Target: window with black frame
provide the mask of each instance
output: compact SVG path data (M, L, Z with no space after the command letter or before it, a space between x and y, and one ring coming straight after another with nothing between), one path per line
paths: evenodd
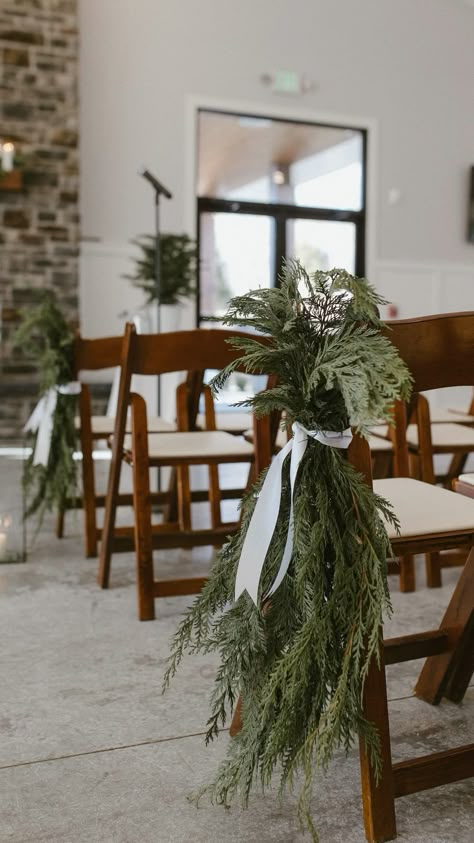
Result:
M299 257L309 271L342 267L358 275L364 275L365 251L366 170L366 131L350 127L302 122L201 109L198 115L198 157L197 180L199 275L197 316L199 326L208 316L219 317L224 313L230 298L254 288L276 285L284 257Z

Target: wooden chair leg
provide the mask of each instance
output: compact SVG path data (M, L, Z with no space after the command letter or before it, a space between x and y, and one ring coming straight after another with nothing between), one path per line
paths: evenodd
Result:
M64 537L64 529L65 513L65 509L61 508L57 509L56 522L56 536L59 540Z
M209 489L209 499L211 519L211 525L213 529L216 529L222 525L221 510L221 499L219 482L218 465L208 465Z
M86 558L93 558L97 556L97 531L96 508L96 496L93 457L93 443L91 423L91 407L89 391L86 385L83 384L80 395L79 404L81 424L80 437L82 456L82 474L83 496L84 528L85 554Z
M101 541L98 576L98 584L103 588L108 588L110 575L111 560L113 547L118 495L119 491L123 450L123 444L125 433L130 393L131 373L131 355L129 350L131 341L134 334L134 327L127 325L122 353L124 362L120 381L116 420L112 442L112 454L109 473Z
M463 630L457 646L456 657L452 665L452 669L447 679L444 693L444 697L455 703L460 703L463 699L469 685L474 674L474 610Z
M431 426L428 401L424 395L417 394L416 420L418 432L418 455L420 467L420 480L433 484L436 482L435 478L433 449L431 433Z
M117 506L117 501L119 493L121 470L122 455L121 450L113 448L109 472L108 488L106 497L99 562L98 579L98 584L103 588L108 588L110 575L110 571L116 516Z
M373 455L372 474L374 479L383 479L393 477L393 455L389 452L380 452Z
M415 574L414 555L407 555L399 558L400 569L400 592L405 593L416 591L416 581Z
M382 766L380 778L376 780L364 742L360 740L360 757L363 813L366 838L371 843L381 843L394 839L397 833L396 826L394 788L391 755L385 669L382 650L380 667L373 661L365 682L363 704L365 717L377 727L379 735Z
M409 476L415 479L421 479L421 474L420 461L418 455L410 452L409 457Z
M428 587L433 588L441 587L442 583L441 564L441 558L439 553L430 553L425 555L426 577Z
M462 474L466 464L469 454L454 454L452 458L446 475L444 479L444 486L449 489L451 488L452 482L455 478Z
M474 672L474 548L472 548L466 562L441 624L441 628L446 629L456 636L456 644L452 651L429 657L424 664L415 688L415 694L420 698L434 705L438 704L443 696L455 702L461 701Z
M177 489L178 511L178 519L180 530L189 532L192 528L191 511L191 497L189 473L189 466L182 465L177 467Z
M208 467L209 491L209 498L211 522L212 529L216 529L222 525L221 512L221 498L219 480L218 465L209 464ZM217 430L214 401L211 389L206 385L202 390L204 402L205 424L206 430Z
M242 703L242 699L240 694L235 708L233 715L229 732L230 736L233 737L241 731L242 725L241 711Z
M176 467L171 467L168 488L168 503L163 508L163 519L165 523L174 523L178 521L177 494L177 474Z
M146 412L145 400L139 395L132 395L132 443L133 465L133 486L135 525L135 544L139 621L155 620L154 582L151 510Z

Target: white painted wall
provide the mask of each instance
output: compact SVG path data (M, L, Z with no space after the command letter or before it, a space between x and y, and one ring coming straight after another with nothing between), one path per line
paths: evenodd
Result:
M164 201L162 215L164 230L192 230L193 186L190 164L192 144L189 103L213 99L230 107L243 102L261 112L294 112L374 121L377 137L376 157L372 156L376 181L371 210L376 223L371 276L386 295L400 305L400 316L442 309L474 309L474 246L466 241L468 169L474 161L474 110L471 103L474 74L474 9L455 0L238 0L80 0L81 54L81 178L82 232L85 237L99 237L100 244L84 244L81 267L81 313L84 333L113 333L121 325L116 314L141 300L119 275L127 270L128 240L139 233L153 230L153 196L150 188L136 173L145 162L173 192L173 201ZM316 91L298 99L274 95L261 85L260 74L280 68L301 71L317 82ZM399 202L390 205L387 194L394 188L400 192Z

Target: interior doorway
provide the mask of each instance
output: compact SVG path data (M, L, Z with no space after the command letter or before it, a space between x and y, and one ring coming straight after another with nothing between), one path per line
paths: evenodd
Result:
M197 317L199 325L208 316L218 317L224 313L230 297L260 286L276 285L285 257L299 257L309 271L341 267L358 275L365 275L367 150L367 130L349 126L275 118L203 108L199 108L197 124L197 232L199 256L199 275Z

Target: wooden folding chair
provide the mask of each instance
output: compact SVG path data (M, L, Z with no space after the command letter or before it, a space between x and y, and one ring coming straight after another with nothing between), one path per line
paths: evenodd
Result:
M107 439L114 433L115 417L93 415L89 385L82 380L79 398L79 416L75 419L82 456L81 466L82 476L82 496L67 501L64 509L58 513L56 530L58 538L63 537L65 512L71 509L82 508L84 513L85 556L89 558L97 556L98 541L101 537L101 531L97 526L97 509L105 505L105 496L96 494L96 488L93 453L94 442ZM73 378L79 380L89 372L114 368L120 365L124 335L90 339L83 338L78 330L75 337L73 353ZM153 415L149 421L150 428L153 432L170 431L175 430L175 425ZM133 503L133 496L129 494L120 496L120 503L124 505ZM127 420L127 429L131 430L131 421Z
M238 332L218 329L186 331L159 335L138 335L133 325L127 325L123 353L121 378L101 548L98 581L102 588L108 587L112 552L136 548L139 595L139 616L142 621L155 618L154 597L197 592L203 584L203 577L154 582L152 550L175 547L187 548L202 545L220 546L238 523L222 523L220 515L220 495L216 478L217 466L223 463L254 463L258 472L270 459L259 456L263 450L262 437L258 449L230 434L213 429L212 414L209 393L205 391L206 413L211 420L210 430L198 431L193 429L205 369L220 369L241 356L228 342L233 336L249 336ZM147 429L146 409L142 398L129 393L132 374L156 375L175 371L188 371L187 386L177 389L177 419L189 418L189 429L172 434L150 435ZM163 524L152 524L149 482L149 467L175 466L177 481L177 503L176 518L169 517ZM133 466L135 521L134 536L115 525L121 465L124 458ZM196 497L190 492L189 467L193 465L207 465L210 473L209 492ZM210 500L212 528L196 530L191 525L191 502L196 500ZM132 404L132 436L126 436L125 422L128 405Z
M437 423L432 422L432 416L437 417L435 412L431 413L429 403L425 396L417 394L412 403L409 421L406 432L406 436L412 467L412 475L426 482L443 482L446 488L451 488L452 480L462 471L469 454L474 452L474 416L468 412L464 417L456 413L457 422ZM447 455L452 454L453 458L446 474L439 477L435 475L434 459L435 455ZM470 406L470 411L474 409L474 402Z
M364 716L376 725L380 738L382 761L381 776L377 784L364 743L360 747L362 797L365 831L368 843L381 843L396 838L395 798L474 776L474 743L393 764L391 754L385 665L427 657L415 687L415 696L436 706L443 697L461 703L474 671L474 500L411 478L402 476L372 482L375 491L391 502L401 523L401 534L397 535L391 527L387 527L395 556L402 557L457 546L470 549L467 561L439 628L383 641L381 629L380 664L372 663L365 684L363 704ZM474 355L474 312L408 320L392 323L389 337L411 370L418 391L448 386L471 385L473 378L472 360ZM347 456L372 485L370 449L367 442L355 436ZM231 727L231 734L235 735L241 727L241 705L238 701ZM398 459L408 465L408 448L398 440ZM403 414L406 408L398 406L395 411Z
M410 402L404 409L398 408L395 416L396 424L391 428L385 425L377 426L374 430L376 437L385 437L390 440L395 451L401 454L400 465L395 461L394 476L411 476L428 483L437 483L442 479L446 488L451 488L454 478L464 465L470 452L474 452L474 431L473 422L474 398L468 412L463 414L460 410L431 410L426 396L415 392ZM441 568L463 565L466 560L466 551L459 549L426 555L426 568L427 586L432 587L440 587L442 583ZM402 591L407 592L415 590L415 571L413 558L400 559L400 582ZM434 454L454 454L446 477L441 478L435 477L434 462ZM404 455L405 444L408 448L408 461Z
M426 482L441 482L450 489L453 479L462 473L469 454L474 452L474 397L467 412L463 413L459 410L455 410L435 408L431 409L426 396L415 393L407 408L406 423L406 437L410 458L411 475ZM435 475L434 455L453 455L450 465L446 474L439 477ZM395 431L391 431L385 424L374 428L374 435L395 439Z

